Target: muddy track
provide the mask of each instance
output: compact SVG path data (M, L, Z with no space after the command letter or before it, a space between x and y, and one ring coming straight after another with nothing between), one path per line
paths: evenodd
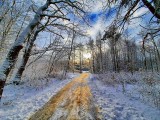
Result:
M89 87L87 84L87 80L86 80L89 76L89 74L87 73L83 73L78 77L76 78L64 87L54 96L39 110L34 114L31 116L29 120L96 120L96 110L92 101L92 95Z

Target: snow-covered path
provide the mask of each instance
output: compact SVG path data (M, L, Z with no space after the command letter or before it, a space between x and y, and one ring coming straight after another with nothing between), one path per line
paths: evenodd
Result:
M90 120L160 120L160 111L152 107L133 97L123 94L121 90L111 86L108 86L95 78L91 74L88 80L89 75L88 73L84 73L72 80L73 76L74 77L78 75L71 76L68 80L51 80L47 86L43 86L44 88L38 87L38 90L32 86L27 86L26 84L17 86L11 85L7 85L4 91L3 98L0 105L0 120L28 120L30 117L30 120L49 120L47 119L54 120Z
M36 83L33 82L35 81L31 81L31 86L28 81L21 85L11 85L13 84L7 85L4 89L4 91L1 102L0 103L0 120L28 120L31 115L36 111L42 107L45 103L49 101L49 99L53 96L67 84L76 76L78 75L76 74L71 74L67 75L69 76L66 80L62 80L52 79L47 82L47 85L44 81L46 80L35 80ZM36 84L36 88L35 85L32 84Z
M49 102L48 102L38 111L34 114L33 114L29 120L49 120L47 119L54 120L96 120L95 111L94 111L95 109L92 101L91 100L92 97L89 86L88 87L87 80L86 80L89 76L89 74L87 73L82 73L79 77L75 78L75 79L60 90L56 95L51 98Z
M98 108L97 113L98 111L97 117L101 120L160 120L160 111L157 109L143 103L138 100L134 99L136 98L129 97L122 93L122 91L120 91L115 88L114 87L105 85L105 84L93 77L90 77L89 84L89 85L91 88L92 93L95 105Z

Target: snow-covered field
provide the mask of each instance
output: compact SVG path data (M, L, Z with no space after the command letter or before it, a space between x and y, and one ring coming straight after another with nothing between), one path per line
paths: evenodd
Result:
M67 79L66 80L62 80L50 79L46 84L46 80L44 80L25 82L24 84L20 85L17 86L12 84L5 86L4 91L1 102L0 103L0 120L26 120L36 111L40 108L54 95L62 88L68 83L72 80L73 77L77 76L77 74L69 74Z
M92 76L91 75L89 82L88 82L90 87L91 87L92 92L94 101L98 109L98 116L100 119L101 120L160 120L160 110L159 110L156 108L149 105L150 104L145 103L139 99L136 95L132 95L128 94L130 92L128 92L125 94L123 94L122 89L120 85L115 87L116 86L108 86L101 81L96 79L96 77ZM126 91L135 91L134 89L135 87L131 85L129 85L126 87ZM134 93L135 92L131 93L134 94Z

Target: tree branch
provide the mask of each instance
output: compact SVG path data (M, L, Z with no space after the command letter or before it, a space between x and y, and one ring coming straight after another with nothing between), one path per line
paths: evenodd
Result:
M151 3L146 0L142 0L142 2L143 2L146 7L147 5L147 7L150 11L156 18L160 19L160 14L158 14L158 11L157 13L155 9L151 4Z

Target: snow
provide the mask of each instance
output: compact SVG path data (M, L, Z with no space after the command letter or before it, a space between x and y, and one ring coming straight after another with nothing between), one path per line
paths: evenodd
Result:
M100 120L159 120L160 116L160 110L152 106L147 102L142 101L139 97L140 97L136 90L138 86L137 86L130 84L126 84L126 90L127 92L123 94L122 85L113 86L105 84L104 83L104 82L99 80L93 75L91 75L89 80L88 81L89 86L90 86L93 97L93 101L95 105L98 114L97 115ZM33 114L45 104L54 95L68 83L72 80L73 77L77 76L77 74L69 74L69 76L66 80L48 79L48 81L46 84L46 80L39 80L25 81L24 83L17 86L12 84L9 84L5 86L4 91L0 105L0 120L28 120L31 115ZM64 114L62 110L60 108L57 114L58 115Z
M39 22L42 17L40 16L42 13L44 11L48 8L49 4L49 3L47 0L46 3L38 9L33 19L32 21L31 19L31 21L28 25L19 36L18 39L17 39L12 47L17 46L18 46L22 45L25 41L27 39L25 39L27 35L31 33L31 32L34 28L37 24L38 25Z
M4 75L4 70L6 70L6 68L10 66L9 61L7 60L5 61L4 61L3 65L0 66L0 80L5 81L6 77L5 73Z
M73 77L77 76L77 74L71 74L67 75L69 76L66 80L62 80L52 79L48 80L48 81L47 85L45 80L43 80L27 81L22 84L17 86L12 84L5 86L4 91L1 102L0 107L0 119L3 120L28 120L29 117L36 111L40 108L47 102L48 102L50 98L54 95L62 88L68 83L72 80Z
M102 120L159 120L160 116L160 110L156 109L158 108L153 107L148 104L143 102L136 96L136 91L134 94L135 89L134 85L127 85L126 88L126 90L130 91L125 94L123 94L122 89L120 86L115 86L117 87L112 86L108 86L101 81L97 80L96 77L92 76L91 76L89 81L89 85L91 88L93 96L93 99L95 103L98 108L98 117Z

